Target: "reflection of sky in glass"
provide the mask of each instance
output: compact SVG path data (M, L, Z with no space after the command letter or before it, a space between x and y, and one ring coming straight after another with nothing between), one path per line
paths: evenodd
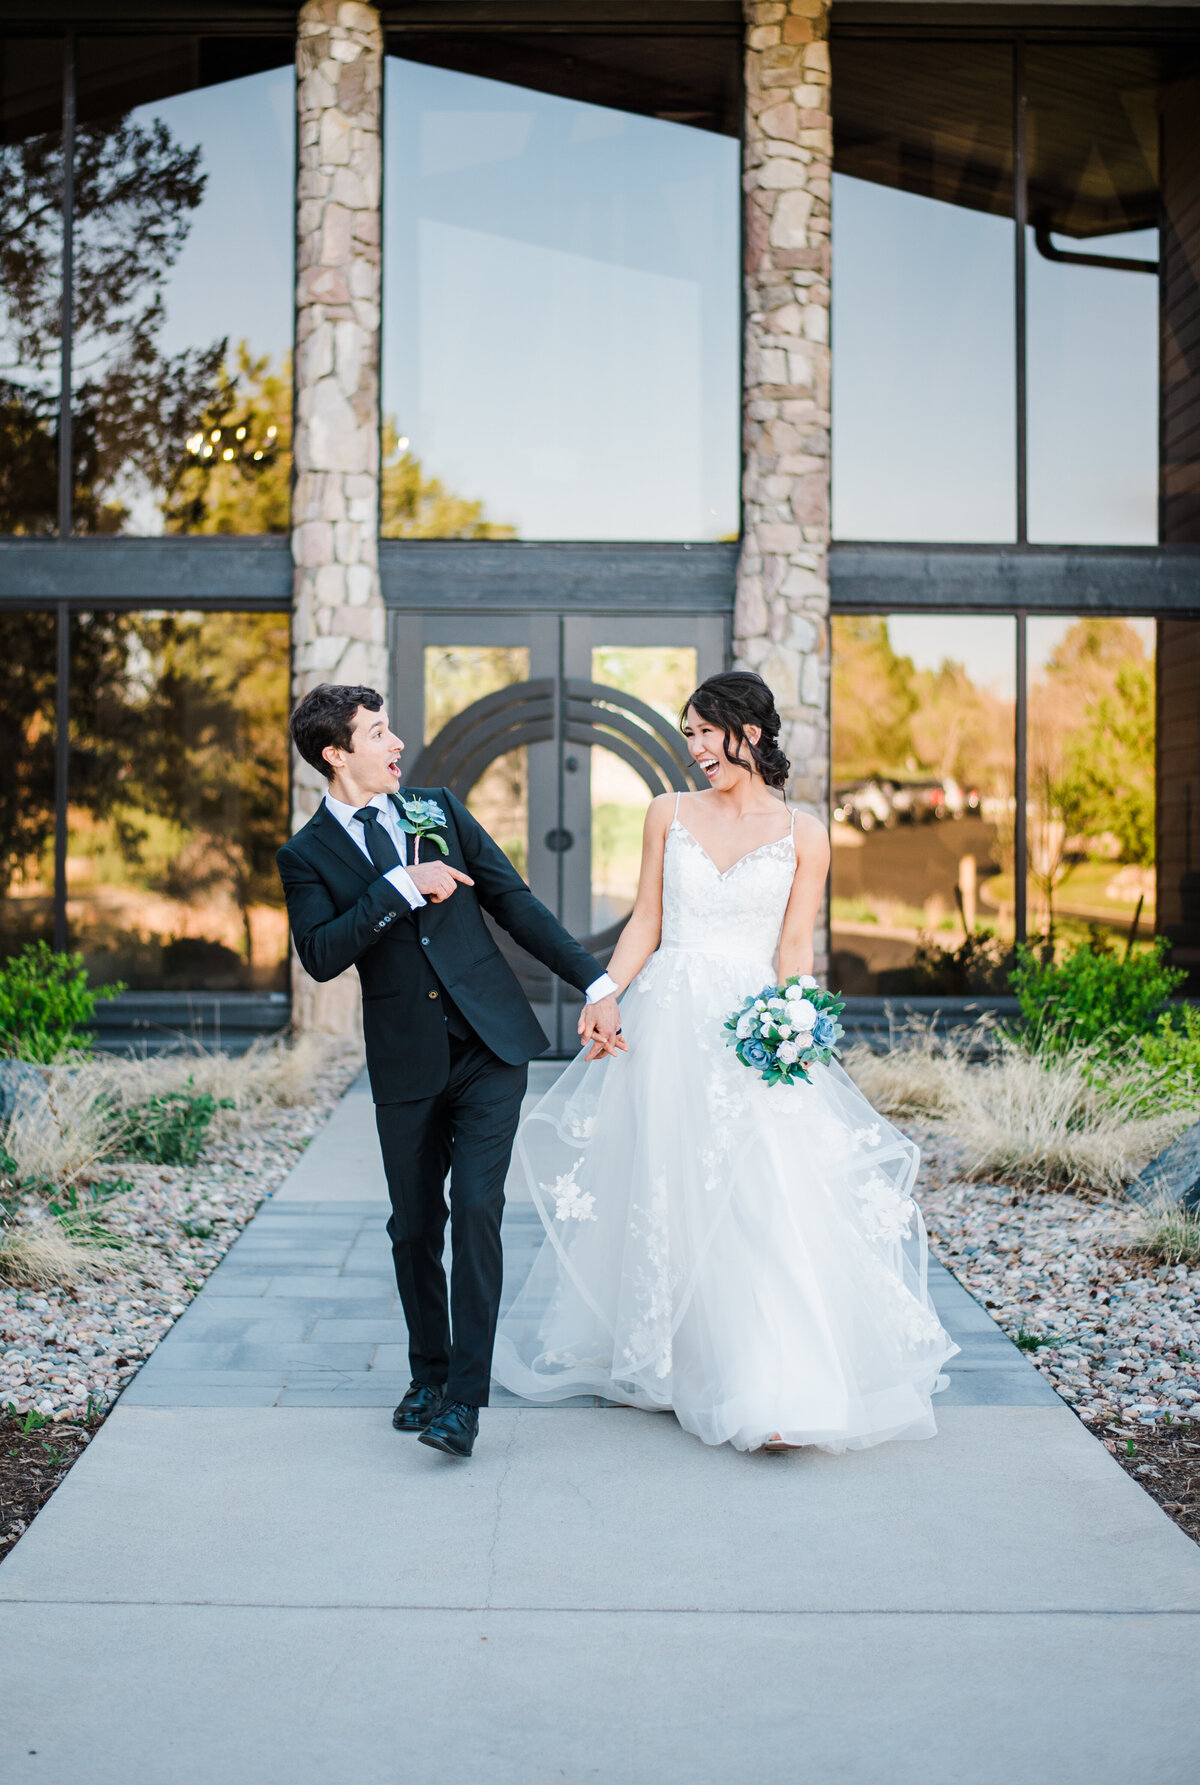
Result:
M889 641L897 654L910 657L918 670L938 670L947 661L961 664L972 681L1000 698L1015 699L1015 622L1010 615L968 616L928 615L890 615L887 621Z
M270 353L275 361L291 347L293 332L294 146L294 74L284 67L187 93L138 108L131 115L138 123L161 118L181 145L200 145L206 182L202 204L193 213L186 243L164 286L166 321L160 340L164 351L172 354L228 336L232 347L244 337L255 354Z
M1159 292L1157 279L1146 274L1076 266L1049 261L1037 251L1030 231L1027 259L1029 484L1028 533L1035 543L1153 544L1157 542ZM1057 238L1054 245L1063 249L1152 261L1158 259L1158 232L1149 230L1081 241Z
M1001 542L1013 540L1015 523L1012 229L1010 222L843 176L834 177L833 378L834 531L837 538ZM1157 540L1158 288L1149 275L1050 263L1035 249L1031 233L1027 258L1029 538L1038 543L1152 544ZM1061 239L1059 247L1154 260L1157 236L1149 230L1081 243Z
M1011 222L844 175L835 175L833 208L833 510L836 538L1001 542L1015 537L1013 234Z
M738 522L738 145L718 135L389 58L386 93L384 406L424 467L457 496L483 500L487 520L511 523L526 538L706 539L736 533Z
M947 660L962 664L974 683L1003 698L1015 699L1015 629L1011 616L890 615L887 622L889 638L896 654L910 656L916 668L936 670ZM1070 628L1076 624L1077 616L1031 616L1027 626L1027 668L1030 681L1040 674ZM1156 630L1154 619L1130 618L1123 621L1139 635L1148 658L1154 658Z

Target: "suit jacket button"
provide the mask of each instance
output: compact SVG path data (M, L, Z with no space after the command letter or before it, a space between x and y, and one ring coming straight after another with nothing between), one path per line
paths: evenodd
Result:
M429 937L422 937L421 940L423 946L429 946Z
M428 999L434 1000L438 998L439 994L437 990L433 989L428 992Z

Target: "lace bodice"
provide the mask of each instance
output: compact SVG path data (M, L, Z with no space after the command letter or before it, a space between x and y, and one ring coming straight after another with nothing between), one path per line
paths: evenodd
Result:
M664 854L661 947L768 963L774 959L795 872L795 851L791 832L744 855L722 873L707 852L676 815L669 829Z

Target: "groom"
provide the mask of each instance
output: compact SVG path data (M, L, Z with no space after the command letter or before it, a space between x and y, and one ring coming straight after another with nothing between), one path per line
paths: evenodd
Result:
M489 835L447 788L398 795L403 742L391 731L381 695L368 687L324 684L304 696L291 715L290 732L298 753L326 779L329 787L316 815L276 854L296 950L307 973L324 982L356 964L361 982L367 1063L392 1210L388 1231L408 1332L412 1380L392 1419L395 1427L450 1455L469 1458L478 1431L478 1407L486 1405L502 1278L501 1222L504 1185L531 1059L547 1046L542 1029L483 920L484 910L529 953L586 994L583 1036L606 1053L622 1047L614 983L538 901ZM449 1303L442 1259L447 1212L443 1185L449 1171L452 1263Z

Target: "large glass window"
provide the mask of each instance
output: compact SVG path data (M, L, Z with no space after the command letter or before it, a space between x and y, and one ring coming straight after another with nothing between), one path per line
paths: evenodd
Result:
M1200 242L1200 52L1186 42L1129 45L1015 40L990 44L847 39L834 45L833 477L835 535L845 539L1139 545L1200 540L1200 309L1195 298Z
M1029 723L1027 816L1030 932L1053 942L1083 939L1094 926L1104 934L1151 935L1156 921L1155 841L1156 764L1155 629L1153 620L1090 618L1031 618L1028 622Z
M835 537L851 539L1001 541L1015 538L1015 361L1012 205L1012 54L1008 46L846 41L835 46L835 172L833 186L833 509Z
M1028 338L1029 540L1036 542L1155 544L1158 539L1159 182L1160 52L1148 47L1101 48L1073 45L1031 45L1026 53L1028 175L1027 286Z
M929 991L920 957L983 942L977 963L966 950L966 978L986 976L997 951L987 943L986 931L1004 948L1015 939L1013 903L1015 631L1011 617L864 615L833 620L833 844L831 916L834 982L848 994Z
M78 48L73 362L76 478L75 531L104 533L266 533L286 530L289 512L294 154L292 46L287 39L142 38L81 38Z
M62 252L62 116L63 76L61 39L0 38L0 354L0 532L10 534L53 534L57 525L57 423L62 372L60 316Z
M383 533L392 537L702 540L736 536L738 528L739 356L739 151L736 139L708 129L389 57L386 86Z
M54 938L54 893L56 625L55 614L0 611L0 730L5 768L0 789L0 958L17 951L26 941Z
M274 856L287 831L289 643L287 618L275 615L172 613L92 613L73 615L71 634L71 734L67 876L69 937L97 981L123 980L136 990L286 990L287 924Z
M133 534L285 531L289 523L294 196L293 50L290 38L127 37L0 40L0 454L0 530L11 533ZM72 478L58 489L60 391L63 381L64 307L70 324ZM72 176L64 203L64 95L74 93ZM70 291L63 305L64 236L69 234Z

